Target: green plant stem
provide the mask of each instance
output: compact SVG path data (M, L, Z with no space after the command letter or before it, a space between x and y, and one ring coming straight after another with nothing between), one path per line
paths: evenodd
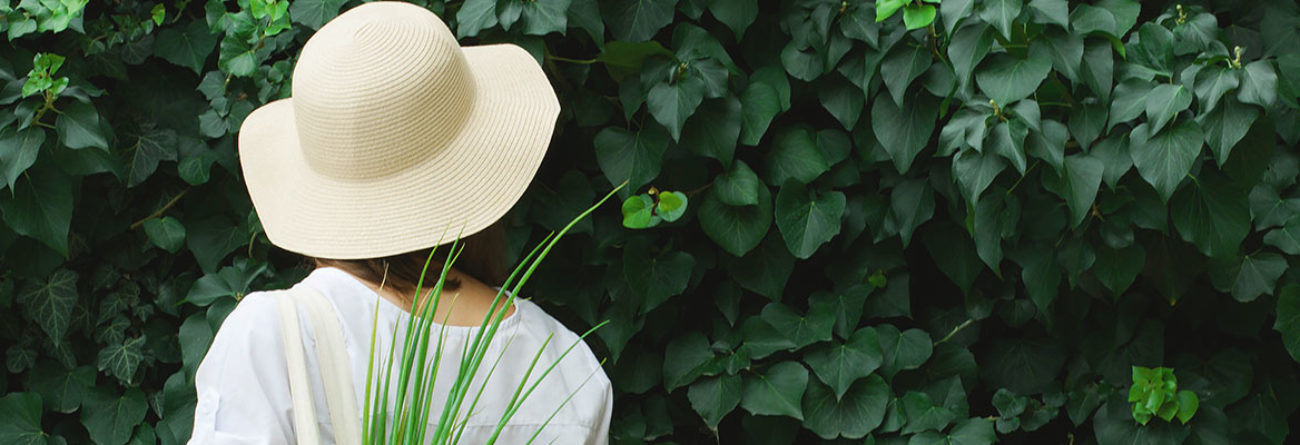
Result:
M948 341L958 333L962 330L971 325L975 320L972 318L967 320L953 328L946 336L939 340L933 343L933 346L937 346L944 343Z
M129 229L133 230L137 229L149 220L160 217L164 213L176 204L181 198L187 194L191 187L187 187L171 199L161 207L149 215L134 222L129 227Z

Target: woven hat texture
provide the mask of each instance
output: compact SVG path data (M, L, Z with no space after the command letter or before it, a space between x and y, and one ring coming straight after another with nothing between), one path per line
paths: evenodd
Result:
M374 2L355 7L324 25L304 46L293 73L291 98L274 101L253 111L243 122L238 139L242 169L252 201L270 241L283 249L315 257L341 259L375 258L426 248L481 231L500 219L523 194L544 156L560 109L555 93L534 57L520 47L507 44L461 47L441 19L423 7L398 2Z

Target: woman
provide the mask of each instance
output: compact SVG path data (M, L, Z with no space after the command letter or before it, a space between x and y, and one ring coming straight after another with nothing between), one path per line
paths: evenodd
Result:
M268 104L249 114L240 131L239 148L246 185L270 242L313 259L317 268L293 289L322 294L338 316L357 405L363 407L373 327L382 363L389 343L405 324L429 250L459 235L465 240L465 251L455 262L434 319L444 324L447 356L440 363L434 400L445 400L461 346L491 309L505 268L503 234L497 222L523 193L544 156L560 106L539 65L524 49L511 45L460 47L441 19L425 9L405 3L379 2L360 5L324 25L304 46L292 77L292 97ZM517 299L509 309L487 358L503 357L468 421L461 443L485 443L533 358L551 336L539 363L548 364L576 341L580 345L563 358L501 432L497 443L524 443L545 423L537 443L606 443L612 399L610 385L597 360L576 335L531 302ZM248 294L224 322L196 375L198 401L192 444L299 444L286 353L297 347L282 340L280 309L270 292ZM321 442L334 444L333 423L325 406L318 358L307 345L306 360ZM298 333L311 346L315 329L304 314ZM430 272L435 276L442 266L435 260Z

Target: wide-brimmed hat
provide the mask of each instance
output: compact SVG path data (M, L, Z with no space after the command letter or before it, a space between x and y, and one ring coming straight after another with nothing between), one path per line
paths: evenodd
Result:
M437 15L419 6L396 2L374 2L355 7L324 25L304 46L292 77L292 97L264 105L247 116L238 134L239 151L246 184L269 241L287 250L315 257L341 259L375 258L427 248L481 231L500 219L523 194L544 156L560 109L556 95L536 60L521 47L507 44L461 47Z

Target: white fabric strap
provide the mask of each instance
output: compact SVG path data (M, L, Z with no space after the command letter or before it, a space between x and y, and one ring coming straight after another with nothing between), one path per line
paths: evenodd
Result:
M277 300L285 349L289 380L293 403L293 411L298 445L320 444L311 386L309 382L297 308L293 297L286 292L277 295Z
M358 407L351 372L350 360L348 356L342 328L333 305L322 295L316 291L304 286L293 288L293 295L300 305L306 309L316 340L318 362L326 399L334 434L335 445L359 445L361 441L360 411Z

